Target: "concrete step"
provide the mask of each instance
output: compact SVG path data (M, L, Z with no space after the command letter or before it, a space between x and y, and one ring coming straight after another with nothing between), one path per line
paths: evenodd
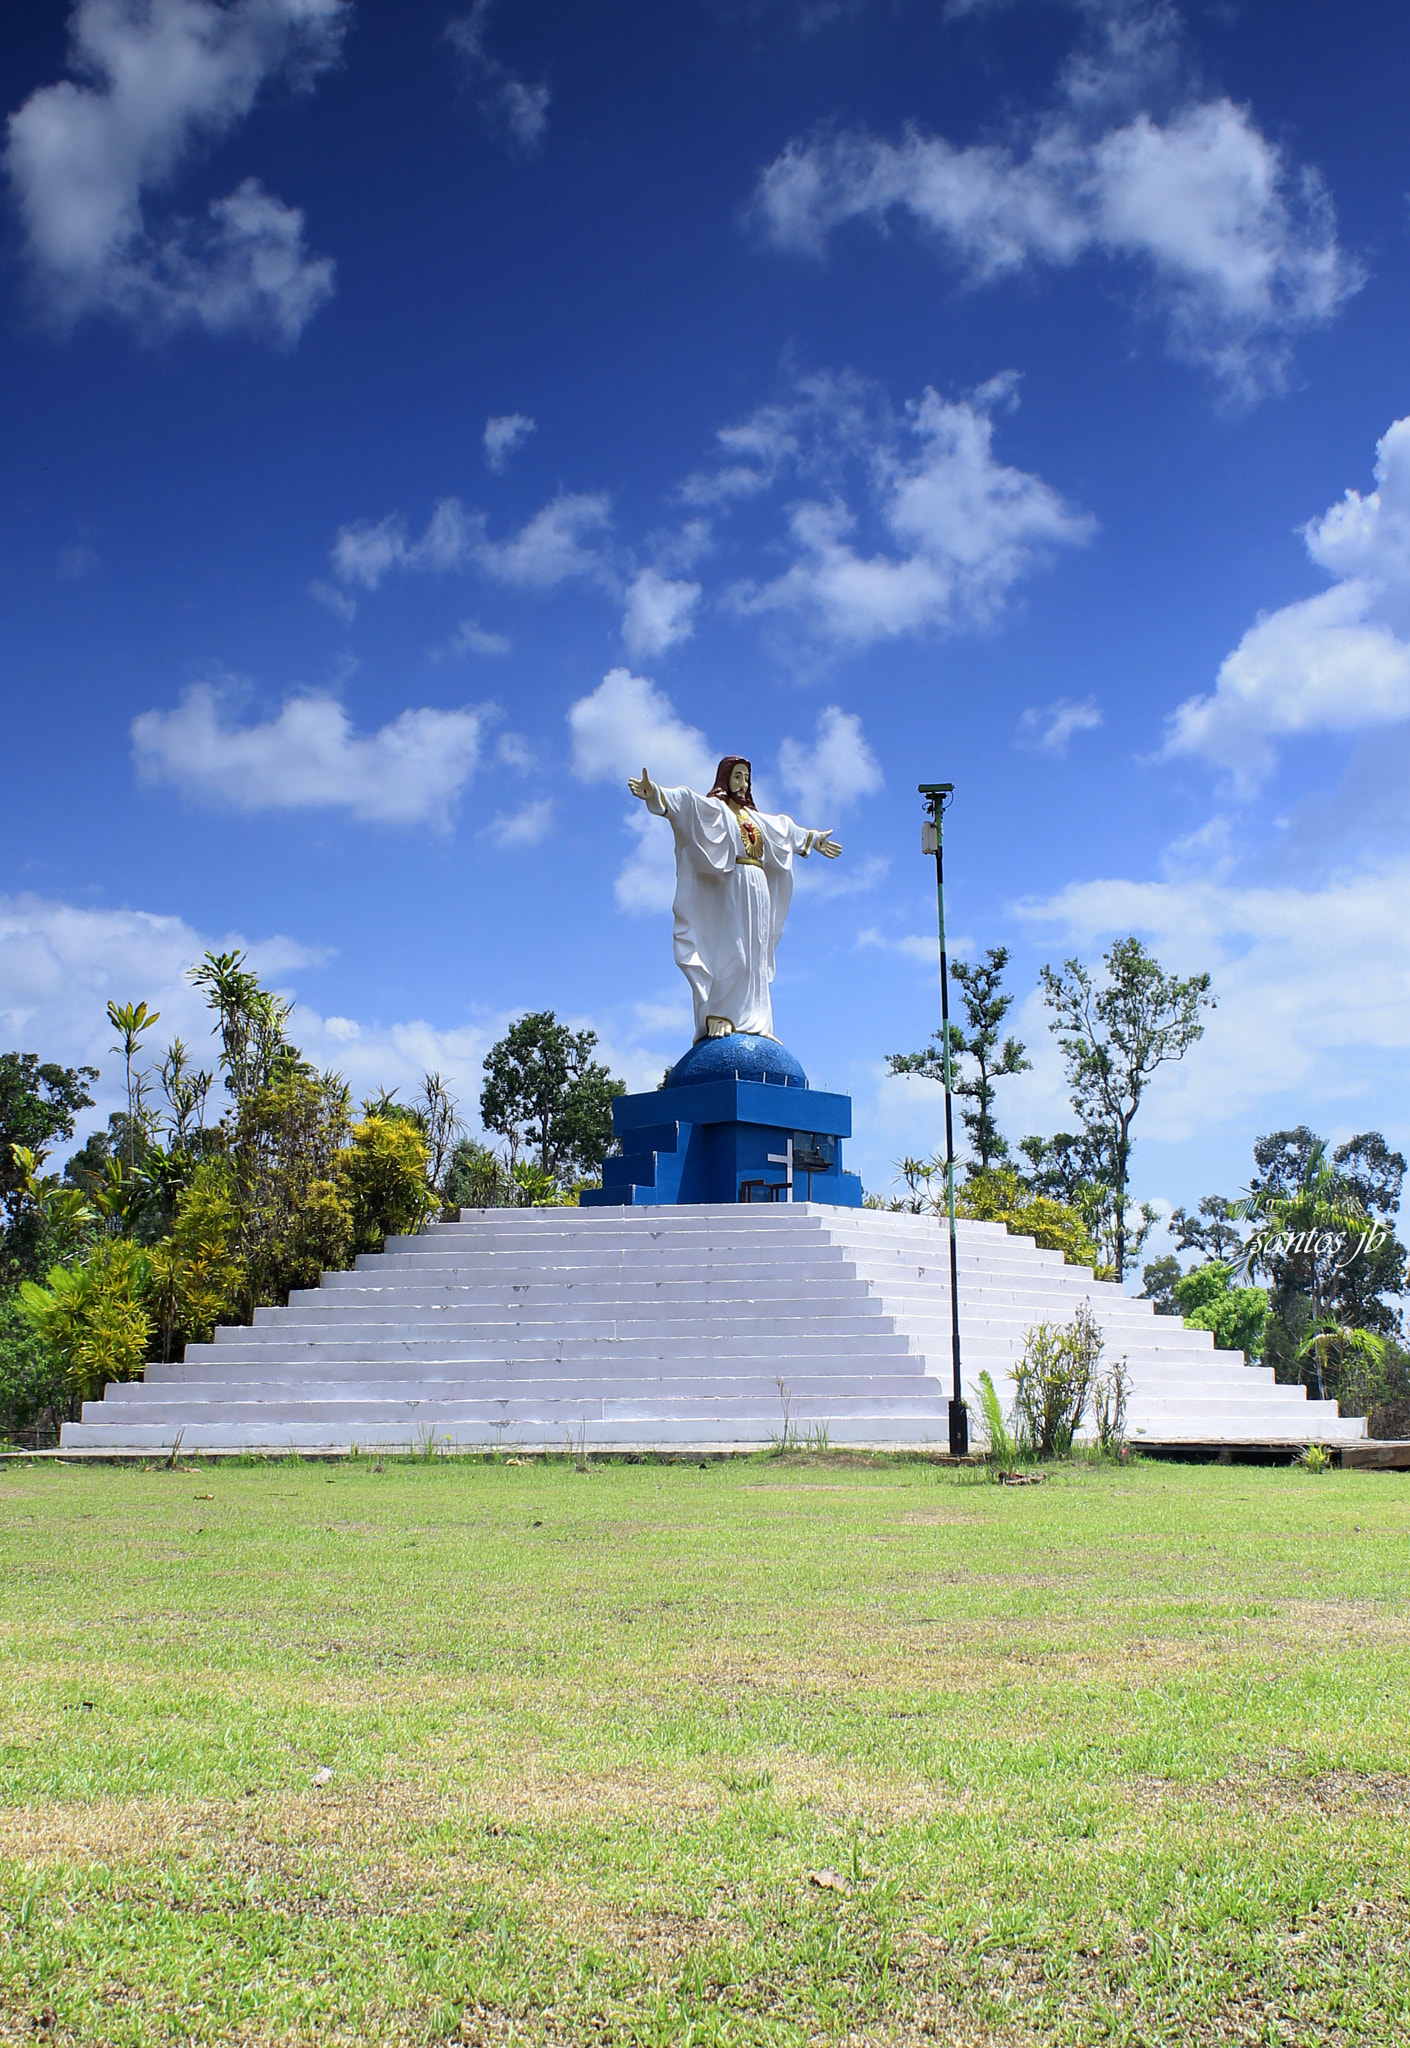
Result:
M842 1443L945 1444L950 1365L948 1236L932 1221L798 1204L790 1208L483 1212L404 1241L259 1316L253 1329L226 1330L135 1386L112 1389L65 1430L64 1443L159 1449L183 1429L189 1448L346 1448L352 1441L407 1449L435 1432L471 1447L513 1441L560 1449L584 1427L602 1447L759 1447L782 1432L784 1380L792 1424ZM1066 1320L1085 1299L1102 1326L1108 1359L1126 1356L1133 1431L1155 1441L1348 1439L1365 1431L1243 1361L1086 1272L988 1225L962 1225L958 1239L966 1388L986 1368L1007 1404L1014 1360L1034 1320Z

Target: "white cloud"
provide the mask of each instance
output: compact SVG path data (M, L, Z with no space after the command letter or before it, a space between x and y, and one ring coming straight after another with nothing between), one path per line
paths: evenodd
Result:
M358 819L393 825L427 824L447 831L454 803L477 765L487 714L484 709L410 709L372 735L356 734L344 708L330 696L311 694L289 699L273 721L243 726L229 720L219 689L200 683L188 690L176 710L144 712L132 721L133 754L140 777L149 782L174 784L189 796L217 806L247 811L302 808L345 810Z
M420 539L410 539L403 516L393 512L377 522L361 521L339 528L330 554L339 581L375 590L390 572L451 572L473 563L496 580L531 588L547 588L575 576L606 577L609 572L605 556L594 542L610 529L610 504L605 494L564 494L556 496L506 541L493 542L486 538L484 515L468 510L455 495L439 500Z
M1095 529L1090 518L1073 510L1040 478L994 460L992 407L1013 397L1013 378L996 378L969 399L946 401L930 388L907 409L903 427L879 429L870 447L870 489L878 516L895 551L861 552L852 539L858 519L837 493L794 503L788 521L797 559L785 573L767 586L740 586L734 600L743 611L791 610L832 640L855 647L910 633L989 623L996 618L1015 582L1036 568L1053 545L1082 545ZM850 416L841 421L844 439L857 439L860 424Z
M161 1013L156 1035L162 1046L178 1033L212 1071L218 1066L211 1014L186 972L208 950L244 950L254 971L283 993L294 995L297 971L327 964L330 954L281 936L249 939L238 932L204 933L176 916L124 909L95 909L30 895L0 897L0 1043L68 1064L91 1064L103 1070L95 1107L78 1125L78 1142L122 1104L122 1064L110 1051L113 1033L105 1015L107 1003L143 1000ZM420 1018L389 1022L321 1012L299 999L292 1022L293 1038L311 1061L343 1074L355 1101L383 1088L395 1088L404 1103L414 1098L426 1071L438 1071L460 1101L462 1115L475 1125L485 1055L512 1019L508 1008L450 1028ZM608 1030L600 1024L603 1057L634 1086L651 1088L660 1077L662 1055L608 1044ZM598 1020L574 1017L574 1027Z
M523 736L512 732L504 732L497 741L495 750L497 758L506 765L516 769L526 769L534 765L534 756Z
M333 290L333 264L305 253L302 214L247 177L196 221L174 215L153 223L146 209L151 193L170 186L188 159L222 139L249 114L266 83L307 87L335 59L351 11L345 0L163 0L77 0L69 24L71 78L37 90L9 120L6 166L21 217L32 284L41 310L63 327L97 310L112 312L148 336L195 324L217 333L249 328L289 346Z
M923 935L907 934L892 936L883 933L877 926L863 928L858 931L856 944L860 948L892 952L921 964L938 972L938 934Z
M624 666L611 670L596 690L574 703L568 713L574 775L584 782L611 782L621 787L645 765L656 782L707 791L713 784L719 757L702 732L680 719L669 697L648 679L632 675ZM822 713L813 747L786 738L780 750L780 779L816 799L830 794L835 809L855 794L870 794L880 787L880 771L861 734L859 722L833 707ZM616 898L621 909L646 914L669 909L674 893L674 839L661 820L634 802L625 817L638 845L616 878ZM799 892L822 885L809 869L829 865L826 884L831 895L857 893L875 886L887 871L888 861L876 854L848 863L840 876L828 863L803 863L794 875ZM764 808L772 808L755 777L756 794Z
M492 416L487 419L483 435L487 466L495 473L503 473L511 457L536 429L536 422L531 416L516 412L508 415Z
M1276 739L1315 732L1354 732L1410 720L1410 478L1410 418L1396 422L1377 446L1376 489L1364 498L1354 491L1303 530L1312 559L1342 579L1328 590L1260 617L1221 665L1213 694L1189 698L1177 708L1168 725L1165 754L1203 756L1227 770L1238 790L1255 789L1274 768Z
M479 835L502 850L537 846L552 830L555 814L555 805L551 799L545 798L527 802L513 813L499 813Z
M599 577L607 572L604 557L594 542L610 528L610 509L607 495L561 493L541 509L509 541L498 543L481 541L475 549L475 560L486 573L509 584L542 589L577 576Z
M432 650L432 660L462 657L469 654L491 657L508 653L512 647L508 637L500 633L484 629L475 618L470 618L461 622L447 642Z
M785 738L780 749L778 773L783 785L797 796L804 819L821 827L827 819L850 808L860 799L878 793L885 784L881 769L865 739L859 717L829 705L818 716L815 741L810 748L792 738Z
M110 1110L118 1108L122 1082L121 1062L110 1051L113 1034L105 1016L107 1002L144 1001L160 1012L160 1043L178 1034L194 1047L198 1059L214 1069L214 1047L207 1042L211 1018L199 993L186 981L186 969L208 948L247 950L253 969L267 977L278 977L325 956L282 936L249 942L236 933L217 938L200 934L178 917L123 909L96 909L25 894L0 898L0 1043L60 1062L92 1064L103 1072L96 1106L78 1132L102 1127Z
M756 495L770 486L784 466L799 455L800 445L796 429L797 407L766 406L758 409L748 420L716 431L716 442L722 459L717 469L692 473L680 486L677 494L685 503L710 506Z
M1025 710L1020 718L1019 741L1023 746L1052 754L1059 758L1065 756L1070 740L1076 733L1097 729L1103 722L1102 713L1093 697L1077 702L1062 698L1041 709L1031 707Z
M547 84L525 82L485 49L484 38L493 0L477 0L468 13L449 22L446 34L460 58L467 78L477 90L477 102L483 116L514 152L528 157L542 147L551 95Z
M343 582L374 590L392 569L443 573L462 567L474 554L483 533L483 515L467 511L458 498L449 496L437 502L423 534L416 542L409 539L401 514L390 514L378 522L355 522L338 530L330 556L336 574Z
M1410 866L1403 861L1332 877L1319 887L1248 887L1199 876L1151 883L1115 879L1073 884L1049 899L1020 904L1017 912L1033 929L1087 952L1130 930L1148 937L1165 967L1179 973L1210 969L1218 1002L1203 1039L1178 1068L1166 1072L1142 1114L1147 1137L1182 1139L1293 1091L1320 1102L1352 1103L1399 1086L1410 1045L1410 926L1404 917Z
M819 256L833 232L857 219L883 228L892 212L906 212L938 240L974 284L983 284L1037 262L1067 267L1091 252L1136 259L1154 279L1173 353L1209 367L1233 393L1247 397L1282 380L1294 333L1330 319L1361 279L1338 245L1332 205L1316 171L1294 165L1255 126L1247 109L1220 99L1186 105L1162 125L1145 112L1095 134L1072 106L1041 124L1026 152L990 142L961 148L910 129L898 143L862 133L828 132L792 142L760 177L752 210L767 237L778 247Z
M351 624L356 617L357 609L356 601L350 594L315 578L308 586L310 595L345 624Z
M568 711L574 776L585 782L614 781L622 785L645 765L655 780L668 786L688 786L708 791L714 780L718 757L710 751L704 734L680 720L669 698L648 679L635 676L622 666L611 670L594 692L576 701Z
M669 698L648 680L620 667L611 670L597 689L574 703L568 713L574 775L584 782L614 782L620 788L644 766L658 783L707 790L712 786L719 757L710 751L705 735L679 718ZM626 821L638 844L618 875L615 892L619 907L634 914L669 910L674 892L674 849L670 829L633 800Z
M622 630L626 646L634 656L647 656L660 653L692 635L693 615L703 593L699 582L669 579L650 566L639 571L627 589Z

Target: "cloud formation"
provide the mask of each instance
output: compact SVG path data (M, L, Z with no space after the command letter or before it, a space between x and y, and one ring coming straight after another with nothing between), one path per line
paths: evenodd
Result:
M895 421L884 408L866 405L853 380L813 379L791 416L776 408L752 423L752 456L742 460L747 438L736 429L719 476L740 496L752 471L765 489L785 466L797 465L820 488L793 501L786 518L795 561L781 576L763 585L741 584L732 595L736 607L746 613L788 612L798 615L812 632L854 649L907 634L989 625L997 618L1015 584L1040 565L1054 547L1084 544L1095 526L1040 478L994 459L994 410L1014 400L1016 379L1002 376L967 398L946 401L930 388ZM873 550L857 544L858 517L823 458L823 441L865 466L865 490L883 542Z
M1133 261L1143 270L1161 308L1172 353L1211 370L1229 392L1245 400L1283 382L1297 332L1329 321L1362 279L1339 246L1332 202L1317 171L1296 164L1258 129L1249 110L1225 98L1185 101L1161 121L1145 108L1115 107L1169 52L1168 10L1093 9L1107 18L1101 57L1078 58L1064 73L1062 103L1019 144L991 142L960 147L911 127L895 140L856 130L827 129L791 141L759 178L750 211L759 231L778 249L819 257L838 230L855 221L883 230L894 215L907 215L933 239L971 285L980 286L1033 265L1068 267L1091 255Z
M512 456L530 435L536 431L536 422L531 416L516 412L511 414L487 418L483 436L486 464L494 473L502 473Z
M41 1051L45 1058L97 1065L102 1071L95 1107L79 1124L77 1140L104 1126L108 1113L122 1106L122 1061L111 1054L112 1032L105 1015L107 1002L145 1000L161 1013L161 1036L181 1035L203 1065L217 1066L211 1013L186 973L207 949L244 951L254 972L286 993L296 971L324 964L329 954L285 937L203 932L176 916L126 909L93 908L27 894L0 898L0 1037L7 1044ZM510 1020L507 1012L477 1019L475 1024L446 1029L420 1018L386 1023L334 1015L325 1017L301 1000L292 1023L295 1038L308 1059L341 1072L356 1098L390 1086L410 1101L428 1070L439 1072L472 1120L482 1081L483 1057ZM637 1058L627 1070L650 1085Z
M638 657L657 655L692 635L694 628L694 613L703 592L699 582L667 578L657 568L649 567L640 570L627 588L622 629L623 639L630 653Z
M456 52L484 119L515 155L532 156L542 147L551 95L546 83L524 81L485 49L485 35L494 0L476 0L467 14L451 19L445 34Z
M511 643L506 635L483 628L475 618L467 618L461 622L445 644L432 650L432 660L462 657L471 654L487 657L503 655L510 651Z
M569 709L572 772L580 781L616 783L621 789L644 765L657 783L706 791L712 786L720 755L705 734L679 717L670 698L650 681L620 666L609 672L597 689L575 702ZM811 746L785 737L779 752L778 780L820 814L803 821L820 827L861 798L882 787L881 772L855 716L832 706L821 712ZM615 892L619 907L631 913L652 913L670 908L675 887L674 840L661 821L633 800L625 819L638 844L617 877ZM851 863L845 875L828 874L830 895L871 888L887 865L878 858ZM766 777L755 763L754 786L761 807L772 809ZM800 870L797 884L806 890L809 876Z
M344 0L77 0L68 24L72 78L37 90L9 120L5 163L25 234L25 253L36 304L46 317L65 329L84 316L106 310L148 337L195 325L217 334L247 329L288 347L333 291L333 263L306 253L303 216L249 176L195 220L174 214L150 218L151 194L171 184L188 161L221 140L250 113L264 86L276 82L306 90L336 58L351 9Z
M553 799L543 798L529 801L512 813L499 813L479 835L503 851L531 847L540 843L551 832L555 814Z
M1251 794L1274 769L1277 739L1319 732L1347 733L1398 724L1410 716L1410 422L1396 421L1377 445L1376 489L1364 496L1354 490L1302 531L1312 561L1338 578L1330 589L1260 617L1220 667L1213 694L1191 697L1177 708L1166 731L1165 756L1199 756L1226 770L1238 792Z
M455 801L476 767L489 714L483 707L458 710L410 709L372 734L356 734L344 707L328 695L310 694L289 699L272 721L242 725L229 716L220 691L209 683L188 689L176 710L144 712L133 720L131 730L135 766L144 782L171 784L191 798L213 806L249 812L296 809L342 810L358 820L398 826L425 825L448 831Z
M122 1063L111 1055L112 1032L106 1021L106 1003L144 1000L160 1012L163 1036L180 1035L195 1047L198 1060L215 1068L215 1048L206 1046L212 1020L202 998L186 978L186 970L209 947L245 950L258 973L277 978L324 956L284 936L249 941L238 933L204 936L178 917L135 910L93 908L26 893L0 897L0 1039L7 1045L38 1051L43 1058L96 1065L102 1072L95 1108L79 1126L78 1141L121 1105Z
M645 765L659 783L710 789L719 757L711 752L705 735L679 718L670 699L647 678L634 676L626 667L613 668L595 690L572 704L568 713L574 776L585 782L619 780L623 785Z
M504 542L487 539L484 514L468 510L455 495L439 500L421 537L412 539L399 512L375 522L357 521L338 529L330 554L333 570L341 583L375 590L390 572L450 572L473 564L493 579L522 587L544 589L576 576L603 578L610 574L602 543L611 528L610 503L605 494L560 493Z
M1112 879L1073 884L1049 899L1020 904L1017 912L1033 930L1088 953L1131 930L1151 940L1162 962L1179 973L1211 969L1219 1005L1208 1021L1205 1038L1184 1063L1165 1076L1144 1114L1147 1137L1182 1139L1290 1093L1346 1104L1343 1114L1356 1118L1358 1100L1380 1092L1386 1075L1400 1072L1410 1047L1410 927L1403 916L1410 866L1402 860L1330 878L1321 886L1248 887L1203 875L1157 882Z
M1098 729L1104 721L1102 713L1093 696L1077 702L1061 698L1043 708L1031 707L1022 712L1019 728L1019 745L1064 758L1071 739L1076 733Z
M574 577L601 577L607 568L600 544L611 526L609 498L603 493L559 493L506 542L479 541L473 556L485 573L504 582L528 588L545 589Z
M878 793L884 785L883 773L863 734L860 718L830 705L819 714L813 745L807 746L793 738L785 738L779 752L778 775L785 788L798 798L803 822L820 828L864 798Z

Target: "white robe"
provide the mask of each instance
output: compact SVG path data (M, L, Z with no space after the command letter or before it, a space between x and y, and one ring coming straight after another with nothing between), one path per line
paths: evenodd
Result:
M771 998L776 948L792 898L794 857L809 854L817 836L786 816L749 812L762 838L762 866L741 862L746 850L738 819L729 804L684 788L654 788L647 807L670 822L676 841L677 882L674 903L674 955L692 990L696 1041L709 1035L709 1021L717 1019L739 1031L774 1037Z

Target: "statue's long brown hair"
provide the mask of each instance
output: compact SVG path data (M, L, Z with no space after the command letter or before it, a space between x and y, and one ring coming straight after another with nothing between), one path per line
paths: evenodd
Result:
M750 809L754 807L751 764L746 757L727 756L720 759L714 784L708 795L729 801L741 803ZM737 765L744 765L748 776L745 793L742 798L735 797L729 787L730 776Z

